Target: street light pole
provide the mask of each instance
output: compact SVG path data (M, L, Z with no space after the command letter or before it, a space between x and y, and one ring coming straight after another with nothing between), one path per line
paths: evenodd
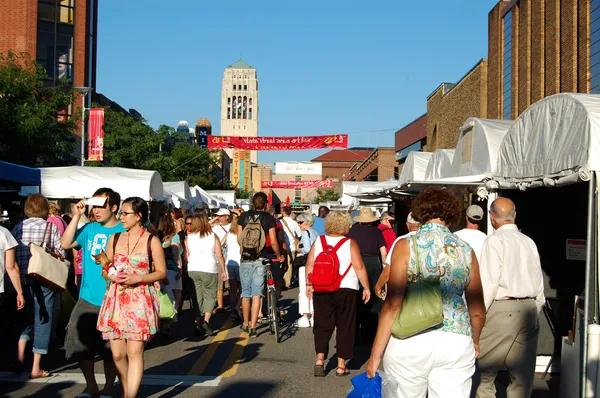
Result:
M93 89L90 87L76 87L75 90L82 96L82 100L81 135L81 166L84 166L85 158L85 141L84 137L85 133L85 125L84 121L86 108L85 105L85 96Z

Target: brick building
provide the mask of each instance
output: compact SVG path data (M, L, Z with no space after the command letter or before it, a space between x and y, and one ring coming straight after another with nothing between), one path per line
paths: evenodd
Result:
M499 2L488 15L489 31L488 56L488 117L500 119L515 119L530 105L547 96L563 92L600 93L600 9L600 0L514 0Z
M67 80L75 87L96 87L97 22L98 8L97 0L21 0L17 1L0 1L0 52L6 54L9 50L18 53L27 53L47 70L47 85L57 85L60 80ZM72 114L78 110L71 106L67 113ZM75 134L81 136L80 129L76 129ZM76 101L77 108L81 103L81 98Z
M427 97L427 138L422 150L432 152L438 149L449 148L455 148L460 133L459 129L468 117L487 117L487 59L482 59L456 83L443 83Z
M358 163L351 167L347 180L356 181L385 181L393 178L398 179L398 174L394 148L375 148L363 162Z
M344 150L332 150L311 160L314 162L318 162L322 163L322 179L330 179L336 182L347 180L350 170L354 165L362 163L376 148L368 148L357 147Z
M414 120L402 128L395 132L395 144L394 148L395 152L395 158L399 165L399 170L401 173L402 166L409 152L416 150L416 151L421 150L425 143L427 136L427 113Z

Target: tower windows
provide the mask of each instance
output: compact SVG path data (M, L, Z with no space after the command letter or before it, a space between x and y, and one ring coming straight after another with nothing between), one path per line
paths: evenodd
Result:
M241 119L242 117L242 105L243 107L242 97L240 96L238 96L237 103L237 109L238 107L237 114L237 119Z
M252 108L249 108L248 115L248 120L252 120Z
M237 86L236 85L235 83L233 86L233 90L235 91Z
M243 98L243 119L247 119L247 98L245 95Z
M247 91L247 85L244 85L244 91Z
M231 109L229 106L227 109L227 119L231 119Z
M227 100L227 105L231 105L231 97L228 97Z
M249 105L251 108L252 104L252 98L249 98Z

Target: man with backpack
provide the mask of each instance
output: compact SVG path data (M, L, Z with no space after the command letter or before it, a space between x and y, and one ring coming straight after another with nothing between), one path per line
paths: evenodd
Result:
M285 259L281 253L276 234L276 219L265 211L267 203L267 195L262 192L257 192L252 199L253 210L245 212L238 218L238 240L240 244L241 252L240 275L243 318L242 331L248 332L250 337L257 337L256 326L259 314L265 281L265 267L262 262L272 250L279 261L283 263ZM267 247L267 237L271 243L271 247Z

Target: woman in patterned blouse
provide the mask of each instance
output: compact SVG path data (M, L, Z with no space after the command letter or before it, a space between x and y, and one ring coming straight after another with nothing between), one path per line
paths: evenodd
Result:
M447 190L439 188L430 188L421 192L412 209L413 217L423 225L414 236L399 241L393 250L387 295L382 311L375 341L367 367L368 377L374 377L382 358L386 373L397 381L395 397L425 397L427 393L432 396L470 397L471 380L475 370L475 361L479 352L479 339L485 320L485 309L477 259L469 245L451 232L448 227L459 219L461 208L459 200ZM439 276L443 308L443 323L406 339L399 339L391 336L391 328L394 320L401 309L407 286L415 278L417 258L424 277Z

